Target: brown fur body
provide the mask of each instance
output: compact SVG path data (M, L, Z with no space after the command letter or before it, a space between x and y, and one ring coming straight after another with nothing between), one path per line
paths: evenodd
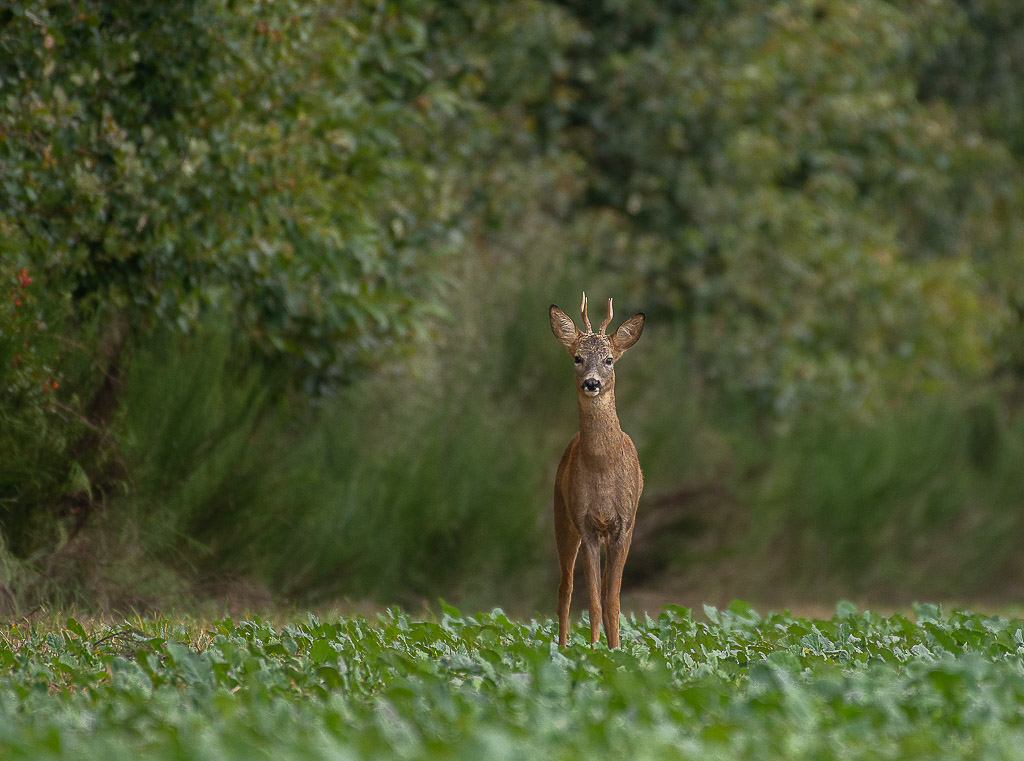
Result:
M609 299L609 314L598 335L591 332L586 316L584 295L583 317L588 332L581 332L563 312L552 304L550 315L553 333L575 358L580 431L571 439L559 462L554 487L554 522L560 569L558 596L559 642L563 647L567 643L568 619L576 557L582 551L589 602L592 646L599 638L599 626L603 623L609 647L619 647L619 602L622 575L631 540L643 479L635 447L629 436L621 430L615 407L614 388L614 362L640 337L645 319L641 313L629 319L612 336L604 336L604 328L611 319L611 304ZM606 556L603 575L601 571L600 549L603 544Z

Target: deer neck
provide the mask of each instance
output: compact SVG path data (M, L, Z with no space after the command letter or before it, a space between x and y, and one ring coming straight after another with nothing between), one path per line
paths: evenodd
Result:
M579 396L579 426L580 436L579 445L584 461L597 466L607 463L613 463L621 460L622 444L622 433L616 411L613 392L609 391L595 397Z

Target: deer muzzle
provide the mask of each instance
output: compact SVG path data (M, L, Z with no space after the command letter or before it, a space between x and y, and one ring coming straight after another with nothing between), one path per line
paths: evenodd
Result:
M595 378L587 378L582 382L581 387L586 395L593 397L599 395L601 388L601 382Z

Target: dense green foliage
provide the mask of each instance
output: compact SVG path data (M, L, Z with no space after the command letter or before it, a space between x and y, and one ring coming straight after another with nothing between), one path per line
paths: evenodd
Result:
M630 758L961 759L1018 757L1022 737L1024 622L918 605L914 619L861 612L843 602L829 621L774 614L763 618L744 603L735 603L727 610L705 609L709 621L695 620L687 609L672 606L657 617L625 622L621 651L585 647L584 625L577 625L569 648L557 650L552 620L514 621L498 610L469 618L450 608L440 621L416 621L395 610L372 622L362 618L316 619L276 627L264 622L223 620L205 628L158 619L92 630L69 618L65 628L29 624L5 625L0 644L0 738L8 758L267 758L566 759L613 754Z
M30 295L13 295L15 319L0 324L3 450L21 454L0 464L0 510L6 545L24 558L50 551L129 481L115 426L130 349L174 327L187 331L210 319L229 329L236 361L261 360L269 400L283 388L323 390L395 355L391 347L424 337L426 316L438 310L438 263L451 233L444 175L448 161L442 125L456 102L441 82L430 81L422 59L427 41L415 5L355 8L303 3L182 2L169 13L162 3L67 2L38 7L19 5L0 11L0 279L15 289L31 278Z
M542 149L576 156L579 186L572 213L599 209L600 230L587 253L622 283L638 290L653 318L674 320L684 329L683 346L702 375L720 387L741 390L784 416L822 413L824 403L848 411L878 408L907 393L985 376L1006 361L996 350L1018 340L1022 235L1019 213L1024 179L1005 130L985 130L957 92L941 98L938 91L968 82L987 87L980 61L998 62L1017 41L1010 35L986 37L991 46L968 64L954 57L980 33L957 3L766 2L628 3L554 2L468 9L468 22L497 53L470 58L489 85L486 95L533 126ZM1003 23L1009 3L968 3L978 24Z
M34 9L16 6L2 14L3 109L0 115L4 144L0 254L28 265L40 288L70 296L73 321L97 313L147 325L157 320L186 327L211 310L230 319L247 341L266 353L289 355L329 378L346 377L357 363L379 355L379 343L413 331L421 297L429 295L430 259L443 241L431 236L445 225L442 195L425 159L444 163L437 108L446 98L442 87L430 87L421 60L425 45L422 23L409 8L359 8L355 14L323 4L187 2L166 13L162 3L75 2Z
M277 595L400 598L502 594L547 600L550 472L575 423L567 371L545 325L546 306L614 295L619 316L644 309L651 328L623 368L619 416L638 444L648 483L633 564L640 578L729 567L734 590L965 595L1011 587L1024 524L1019 403L1024 371L1024 196L1020 11L1011 0L667 2L310 2L306 0L192 0L176 3L61 0L0 9L0 316L0 584L12 609L51 599L118 607L202 596L205 581L249 577Z

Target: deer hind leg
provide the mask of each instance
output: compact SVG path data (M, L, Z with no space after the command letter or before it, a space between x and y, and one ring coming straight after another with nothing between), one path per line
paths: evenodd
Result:
M589 596L589 613L591 633L591 647L595 645L600 637L600 627L602 620L602 609L600 585L601 580L600 557L600 543L592 540L582 543L583 552L584 574Z
M567 643L570 605L573 587L573 573L580 542L580 537L566 515L565 506L560 494L556 490L555 501L555 531L560 570L560 580L558 588L557 612L559 627L559 644L564 647Z
M603 601L605 633L608 639L609 648L617 648L620 643L619 630L620 596L623 570L630 545L631 535L627 535L623 541L608 543L606 549L606 561L605 576L603 588Z
M610 558L610 550L606 545L605 556L605 561L603 567L601 585L602 613L602 622L606 638L611 644L612 628L610 614L610 607L608 603L609 573L611 567Z

